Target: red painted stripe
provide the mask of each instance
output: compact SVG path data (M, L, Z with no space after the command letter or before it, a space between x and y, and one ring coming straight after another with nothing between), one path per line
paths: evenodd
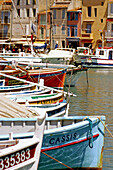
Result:
M86 141L92 138L89 138L91 137L87 138L86 138L82 140L77 141L70 143L69 143L62 145L54 147L43 149L41 149L41 152L52 150L61 148L65 147L76 144ZM97 135L93 135L93 138L95 138L99 136L99 134L95 134Z

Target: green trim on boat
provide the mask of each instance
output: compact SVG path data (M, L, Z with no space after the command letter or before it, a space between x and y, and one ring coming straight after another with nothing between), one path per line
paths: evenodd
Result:
M42 95L38 96L33 96L30 98L35 99L42 98L51 97L57 95L57 93L53 94L52 94L41 96Z

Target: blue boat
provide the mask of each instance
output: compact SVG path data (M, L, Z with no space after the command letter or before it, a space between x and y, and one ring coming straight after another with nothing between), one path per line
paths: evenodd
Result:
M105 127L104 129L105 120L105 116L87 116L89 117L81 116L67 116L69 117L64 117L46 118L46 123L44 132L43 141L41 149L41 153L39 163L38 170L48 170L75 169L88 169L92 170L93 169L97 169L101 170L102 168L103 153L104 143ZM22 132L23 133L16 133L19 132L19 123L17 119L17 128L15 125L15 133L13 134L13 138L15 139L19 139L32 137L34 133L32 131L32 126L24 125ZM2 139L8 140L10 136L6 135L2 135L1 137L0 135L0 140L4 140ZM5 125L3 118L2 121L1 125ZM28 130L27 131L26 133L26 126ZM11 127L10 132L11 130L13 127ZM32 123L32 119L31 117L31 121ZM24 118L23 121L24 123Z
M76 117L48 118L46 120L46 129L48 129L44 131L44 135L41 152L40 160L38 170L42 170L46 169L47 170L76 169L98 169L102 169L103 148L104 146L104 130L105 118L104 116L98 117L94 116L85 118L84 116L74 116Z

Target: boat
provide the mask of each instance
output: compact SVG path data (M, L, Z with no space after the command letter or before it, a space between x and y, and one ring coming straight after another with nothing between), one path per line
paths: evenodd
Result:
M87 58L82 58L81 61L83 66L86 66L92 68L113 68L113 49L111 48L101 48L103 49L99 48L101 49L96 49L96 51L95 55L90 57L86 59Z
M13 101L15 101L19 104L28 106L30 105L45 104L51 104L57 102L58 102L64 98L64 96L63 92L61 93L55 93L49 94L33 95L15 95L17 96L10 95L6 95L6 97Z
M68 114L69 107L69 103L66 103L68 102L64 99L65 100L62 100L58 102L50 104L39 104L35 105L25 106L31 109L38 111L37 112L41 109L42 109L47 113L47 117L54 117L63 116L67 116Z
M43 141L41 150L41 154L39 164L38 170L42 170L47 169L45 170L64 169L102 169L103 150L104 144L104 139L105 131L104 133L105 116L86 116L88 117L82 116L69 116L67 117L46 118L46 122L45 127Z
M52 90L43 88L41 89L29 90L19 91L11 92L13 91L7 92L0 92L0 93L4 95L4 96L11 97L11 96L16 97L17 95L22 96L23 95L24 96L31 95L35 95L48 94L52 92L50 91Z
M86 59L92 56L92 53L89 47L77 47L75 59L74 64L76 66L78 66L82 64L81 59L82 61L82 58Z
M36 90L37 86L36 88L36 85L26 84L22 84L24 85L17 85L9 86L5 86L1 85L0 88L0 93L5 92L3 93L8 92L14 92L21 91L24 90L22 91L27 90L31 90L29 89L34 90Z
M20 52L18 53L0 53L0 58L5 59L10 62L16 63L17 62L21 62L19 61L30 63L34 62L39 63L37 62L42 62L42 60L39 56L34 53L29 54L31 53Z
M63 89L64 85L65 78L67 69L59 68L44 68L40 69L40 68L31 70L27 70L24 68L20 68L20 66L18 70L5 70L1 71L1 73L14 76L21 79L25 79L25 80L37 83L42 79L44 80L44 86L51 87L59 89ZM6 82L6 85L16 84L17 83L18 85L18 81L17 81L10 79L7 78L5 82Z
M65 116L62 117L46 118L45 128L44 132L43 141L41 149L41 153L39 163L38 170L42 170L46 169L49 170L60 169L58 170L65 169L102 169L103 151L104 146L105 126L105 116L70 116L64 117ZM14 140L15 139L23 138L34 135L32 134L34 133L29 134L28 132L24 134L24 130L22 135L16 135L17 128L15 128Z
M44 111L40 113L41 112L37 112L35 116L33 112L29 110L25 107L19 105L15 102L13 102L2 96L0 96L0 147L0 169L10 169L17 170L15 169L37 170L39 162L40 156L41 147L43 138L45 121L46 114ZM20 138L19 138L14 139L15 134L20 136ZM28 137L21 137L26 134L24 133L29 134ZM32 136L30 136L31 134L32 132Z
M47 54L40 54L40 58L41 57L43 62L47 61L48 59L48 63L49 62L57 64L70 64L74 61L75 55L75 49L73 48L57 48L53 50L52 50Z

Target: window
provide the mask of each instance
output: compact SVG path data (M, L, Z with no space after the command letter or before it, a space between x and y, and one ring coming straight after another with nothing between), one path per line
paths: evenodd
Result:
M30 5L30 0L26 0L26 5Z
M100 33L101 38L102 37L102 33Z
M75 20L78 20L78 13L75 13Z
M101 6L105 5L104 4L104 2L101 2Z
M17 5L20 5L20 0L17 0Z
M33 5L36 5L36 0L33 0Z
M41 16L40 20L41 18L40 23L42 25L46 25L46 15L41 15Z
M70 13L67 13L67 17L69 21L70 19Z
M6 37L4 38L8 37L8 25L4 25L4 33L3 37Z
M56 10L53 10L53 19L56 19Z
M75 18L75 13L72 13L72 20L76 19Z
M18 16L20 16L20 9L17 9Z
M41 27L40 32L41 33L40 38L43 39L44 37L44 29L45 28Z
M1 23L6 23L4 24L10 23L10 12L9 11L5 12L2 11L1 14Z
M86 33L91 33L91 24L87 24L87 28Z
M56 25L54 25L53 28L53 34L56 34Z
M74 30L75 34L74 36L77 36L77 25L75 25L75 32Z
M72 36L74 36L74 26L72 26L71 35Z
M69 37L70 35L70 26L68 26L68 30L67 31Z
M103 23L103 19L101 19L101 23Z
M1 23L4 23L4 12L2 10L1 15Z
M78 13L73 13L75 12L71 13L71 20L78 20Z
M73 26L71 28L71 35L72 37L77 36L77 25Z
M65 17L65 10L63 8L62 13L62 19L66 18Z
M111 5L111 10L110 8L112 15L113 13L113 2Z
M27 9L27 17L29 17L29 9Z
M96 18L97 16L97 8L94 8L94 12Z
M36 14L36 9L33 9L33 15L35 18Z
M91 7L88 7L88 17L91 17Z
M111 24L111 37L113 37L113 24Z
M65 32L65 25L63 23L62 28L62 33L64 36Z
M104 55L104 51L102 50L100 50L99 53L99 55Z

